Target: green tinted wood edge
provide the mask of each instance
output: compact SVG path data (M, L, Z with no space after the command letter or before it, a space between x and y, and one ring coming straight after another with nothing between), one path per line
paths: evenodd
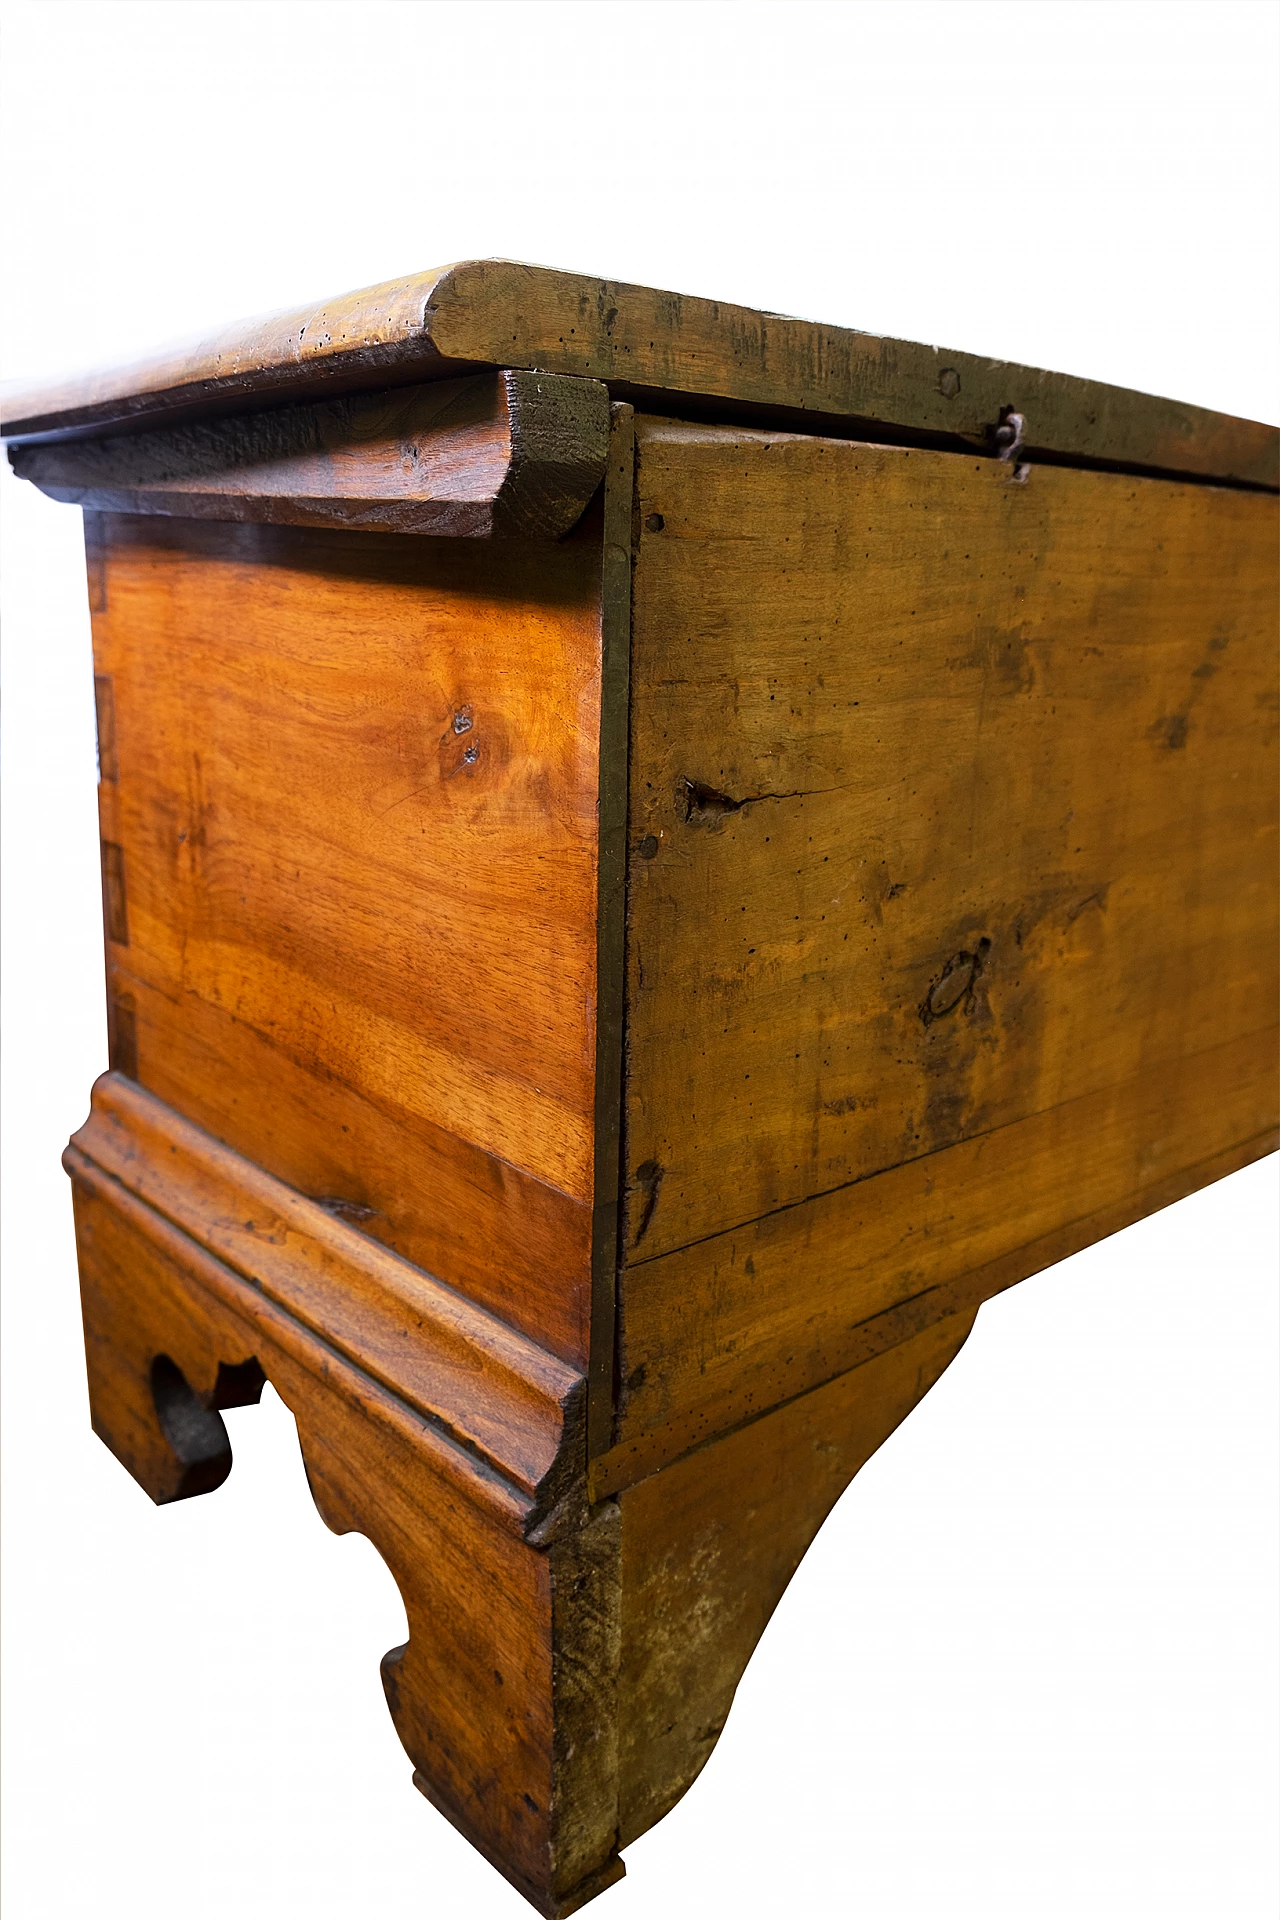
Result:
M667 396L662 410L678 412L680 399L796 414L857 423L860 437L874 437L874 429L991 449L994 428L1008 408L1025 416L1028 453L1272 488L1280 484L1280 437L1274 427L1103 384L699 298L510 262L484 259L433 270L307 308L229 327L207 339L120 369L14 393L0 406L0 430L11 440L97 435L160 422L459 374L490 365L603 379L622 396Z

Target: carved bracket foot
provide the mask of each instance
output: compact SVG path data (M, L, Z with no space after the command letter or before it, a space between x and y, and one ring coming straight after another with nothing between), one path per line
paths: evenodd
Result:
M66 1153L73 1180L94 1427L157 1502L210 1490L226 1477L231 1457L218 1407L254 1399L269 1379L296 1417L308 1481L321 1515L333 1530L366 1533L393 1572L405 1602L411 1637L382 1663L389 1708L422 1790L544 1914L565 1915L623 1872L617 1856L616 1694L620 1605L617 1503L584 1506L582 1380L571 1368L219 1145L118 1075L99 1082L91 1118ZM408 1355L401 1330L409 1307L422 1337Z
M92 1117L67 1151L74 1186L94 1427L158 1503L211 1490L227 1476L231 1457L219 1408L254 1401L269 1379L295 1415L310 1489L329 1527L368 1535L400 1584L411 1633L381 1664L388 1706L420 1789L545 1916L568 1915L623 1874L618 1849L668 1812L707 1761L755 1643L820 1524L855 1472L929 1387L965 1340L973 1313L954 1315L861 1366L701 1446L617 1494L588 1503L580 1378L566 1365L229 1151L128 1082L112 1074L97 1086ZM398 1336L410 1300L421 1339Z

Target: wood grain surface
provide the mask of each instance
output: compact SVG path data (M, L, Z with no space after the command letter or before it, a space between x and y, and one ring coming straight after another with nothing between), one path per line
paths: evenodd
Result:
M1091 1093L686 1247L630 1270L623 1293L619 1333L621 1383L615 1445L592 1463L592 1487L597 1496L632 1484L716 1435L864 1361L940 1318L967 1308L1277 1147L1277 1033L1274 1026L1190 1059L1167 1061L1129 1084Z
M128 920L109 928L110 988L141 1084L230 1146L585 1368L589 1344L595 1129L598 804L600 723L600 540L597 526L559 543L450 541L104 516L91 526L102 602L93 619L97 672L110 683L119 779L99 786L103 842L114 849Z
M606 380L619 397L678 412L680 396L741 412L750 407L790 410L854 422L865 439L873 428L962 440L989 451L1000 420L1012 409L1025 417L1027 445L1038 454L1221 477L1274 488L1280 483L1276 428L1069 376L696 297L501 260L477 260L425 272L302 309L240 324L127 367L10 395L0 413L6 438L51 437L274 404L298 397L457 376L486 364Z
M256 523L289 524L460 537L511 536L561 538L579 518L603 478L609 423L608 393L600 382L510 371L107 438L14 447L13 469L55 499L98 510Z
M800 1201L1270 1026L1275 1002L1276 504L1260 496L1054 468L1016 485L999 465L944 454L646 423L641 430L633 672L628 1141L633 1263Z
M627 1097L628 1265L620 1287L618 1450L596 1466L597 1487L617 1486L860 1358L868 1322L969 1272L1033 1270L1073 1221L1108 1218L1219 1157L1265 1151L1276 1122L1276 503L1229 491L1054 469L1015 483L995 465L946 454L640 422L633 654Z

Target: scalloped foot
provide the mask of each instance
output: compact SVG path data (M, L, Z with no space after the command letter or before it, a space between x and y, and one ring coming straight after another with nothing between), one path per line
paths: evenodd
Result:
M623 1873L617 1854L616 1694L619 1620L619 1512L612 1500L588 1512L581 1499L581 1474L553 1511L429 1423L403 1399L149 1207L72 1156L92 1411L96 1431L155 1501L163 1503L211 1490L225 1478L232 1461L218 1407L254 1399L268 1378L296 1417L308 1482L322 1517L333 1530L366 1533L397 1578L410 1623L410 1640L385 1658L383 1676L391 1715L424 1792L542 1913L567 1915Z
M859 1367L699 1447L616 1495L587 1504L578 1381L484 1322L469 1347L456 1423L473 1410L476 1440L465 1444L405 1397L424 1376L405 1370L403 1343L377 1342L367 1241L259 1178L251 1202L212 1201L203 1245L76 1149L68 1157L74 1181L93 1421L99 1434L158 1503L213 1490L232 1463L219 1408L254 1401L268 1378L295 1415L309 1487L328 1526L369 1536L399 1584L410 1638L381 1663L388 1708L421 1790L544 1916L568 1916L623 1875L618 1849L659 1820L686 1791L712 1752L755 1644L815 1533L854 1474L934 1382L965 1340L974 1314L954 1314ZM207 1243L247 1220L272 1257L301 1263L257 1277L229 1266ZM411 1367L427 1367L439 1393L452 1322L424 1335ZM336 1317L365 1285L361 1349ZM312 1275L345 1258L344 1286L321 1296ZM485 1380L479 1360L481 1335L502 1360ZM288 1228L267 1233L268 1204L290 1209ZM547 1451L547 1421L563 1436Z

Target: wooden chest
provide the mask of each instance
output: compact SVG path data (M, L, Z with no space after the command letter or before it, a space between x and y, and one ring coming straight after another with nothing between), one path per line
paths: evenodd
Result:
M189 351L14 402L4 423L18 472L84 511L94 634L111 1067L65 1157L74 1187L94 1428L158 1502L212 1490L231 1468L221 1409L255 1400L269 1378L296 1415L310 1483L327 1522L371 1537L403 1590L411 1637L382 1663L388 1702L420 1787L545 1914L567 1914L622 1874L619 1850L669 1810L706 1762L766 1619L839 1492L954 1357L987 1296L1271 1149L1276 1132L1276 434L1269 428L1053 375L564 273L478 261L230 332Z

